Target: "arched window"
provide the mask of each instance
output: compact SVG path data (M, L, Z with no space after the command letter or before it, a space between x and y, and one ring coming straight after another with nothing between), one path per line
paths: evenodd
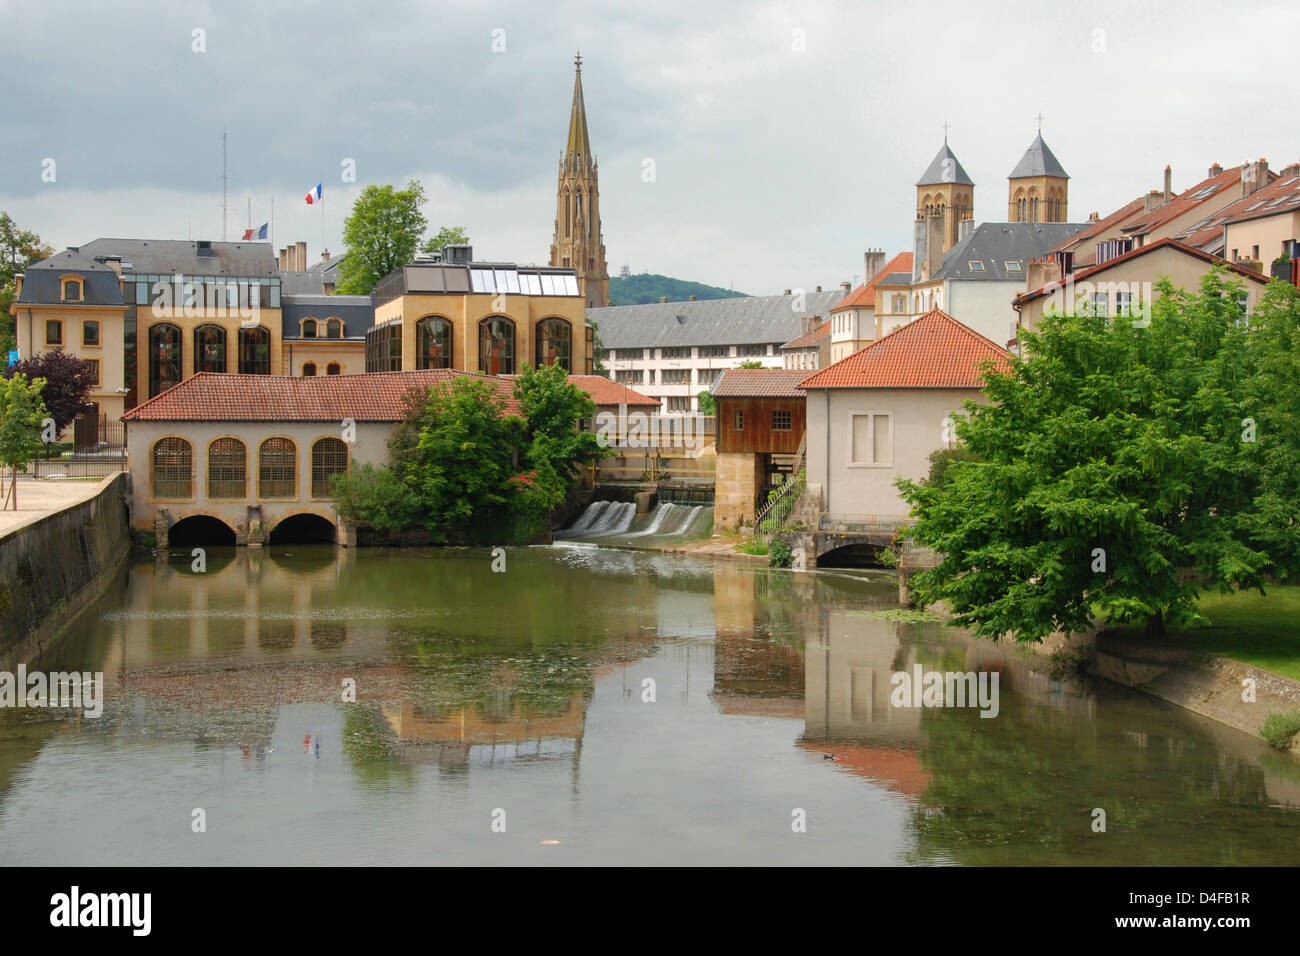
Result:
M196 372L214 372L223 373L227 371L226 358L226 331L222 327L214 325L201 325L194 330L194 359Z
M335 318L329 318L326 324L326 336L330 338L342 338L344 325L341 319Z
M221 438L215 440L209 445L208 456L208 498L219 498L242 499L246 496L247 458L246 448L243 442L235 438Z
M488 374L515 374L515 323L510 319L500 316L493 316L480 321L479 364L479 371Z
M270 375L270 331L263 326L249 329L241 329L238 334L238 373Z
M325 498L330 496L329 480L332 476L346 471L348 464L348 450L346 444L338 438L328 437L317 440L312 447L311 462L311 497L316 498Z
M341 368L338 362L332 362L327 365L326 374L329 375L337 375L341 374Z
M313 318L307 318L302 321L301 334L303 338L317 338L317 321Z
M440 369L452 367L453 325L447 320L433 315L420 320L417 325L417 369Z
M296 497L296 445L286 438L270 438L262 442L259 452L259 489L258 493L260 498L283 498Z
M182 377L181 350L181 332L180 327L167 323L152 326L149 332L149 397L151 398L180 383Z
M192 448L189 442L180 438L164 438L154 444L152 455L152 486L154 498L183 499L192 497Z
M571 325L561 318L549 318L538 323L536 330L535 362L536 366L558 364L568 372L572 372L571 356L572 340Z
M302 371L302 375L306 377L309 376L317 376L317 365L313 362L308 362L304 364Z

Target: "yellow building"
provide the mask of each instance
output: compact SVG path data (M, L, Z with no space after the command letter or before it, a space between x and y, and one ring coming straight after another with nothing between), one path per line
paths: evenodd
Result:
M586 302L573 269L517 266L513 264L474 262L469 246L447 246L442 253L446 261L416 260L385 277L376 288L375 325L365 335L365 372L402 371L447 368L491 374L515 374L524 367L557 363L574 374L590 374L593 365L592 340L586 321Z

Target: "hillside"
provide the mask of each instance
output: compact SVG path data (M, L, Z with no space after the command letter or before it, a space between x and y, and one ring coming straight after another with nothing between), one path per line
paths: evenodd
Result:
M662 296L667 296L669 301L684 301L694 294L698 300L741 297L746 294L700 283L656 274L640 274L626 277L611 277L609 284L611 303L617 305L629 305L659 302Z

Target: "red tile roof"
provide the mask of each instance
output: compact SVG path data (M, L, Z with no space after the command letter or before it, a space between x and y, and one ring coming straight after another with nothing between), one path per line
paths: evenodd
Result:
M885 277L896 272L904 272L911 273L913 269L913 253L905 252L897 255L887 263L881 271L868 282L853 291L831 308L832 313L845 309L875 307L875 286Z
M805 397L798 387L801 380L808 374L806 370L765 368L759 369L733 369L725 370L721 379L712 387L711 394L715 397Z
M827 320L811 331L793 339L779 347L783 350L792 349L811 348L819 345L830 336L831 322Z
M1111 259L1100 265L1096 265L1074 272L1064 280L1050 282L1038 289L1023 293L1014 300L1015 305L1019 306L1056 291L1065 282L1078 283L1115 266L1138 258L1163 248L1169 248L1190 255L1207 263L1223 265L1231 272L1262 284L1267 284L1269 277L1235 264L1171 238L1163 238Z
M1224 236L1224 228L1226 224L1300 211L1300 176L1292 174L1284 176L1227 206L1210 216L1193 224L1176 237L1187 244L1200 248L1205 248Z
M980 363L992 359L1003 370L1010 368L1011 354L937 308L883 337L870 346L806 377L800 387L804 389L835 388L980 388L983 376Z
M613 406L618 405L659 407L662 402L633 390L622 384L605 377L596 375L572 375L571 380L588 392L597 406Z
M521 415L521 409L514 397L511 379L453 370L437 370L298 377L203 372L197 374L124 414L127 421L320 421L396 422L404 419L404 396L413 389L427 389L460 378L480 378L491 382L505 401L506 414Z

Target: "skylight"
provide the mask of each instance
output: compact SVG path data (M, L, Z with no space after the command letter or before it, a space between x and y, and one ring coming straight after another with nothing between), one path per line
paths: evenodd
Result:
M979 260L968 261L968 270L979 272L985 271L985 266L983 261Z

